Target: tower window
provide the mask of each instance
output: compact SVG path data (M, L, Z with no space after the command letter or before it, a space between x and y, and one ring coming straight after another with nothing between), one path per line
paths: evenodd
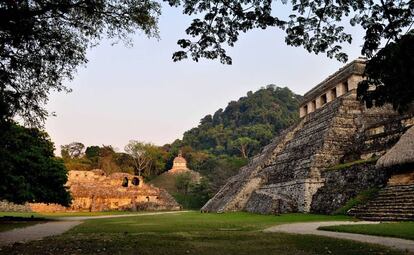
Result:
M321 97L321 106L327 103L327 98L326 94L323 94Z
M336 87L331 90L331 94L333 99L337 97L337 92Z
M128 187L128 183L129 181L127 177L124 177L122 184L123 187Z
M134 186L138 186L140 182L140 181L138 177L134 177L131 182Z

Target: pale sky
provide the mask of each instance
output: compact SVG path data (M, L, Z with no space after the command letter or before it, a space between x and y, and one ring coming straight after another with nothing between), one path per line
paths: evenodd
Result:
M149 142L159 145L172 142L177 138L181 139L184 132L198 125L200 119L208 114L213 114L218 108L225 108L229 102L271 83L281 87L287 86L294 92L302 95L307 91L345 64L329 59L323 54L319 55L311 54L302 48L294 48L284 44L284 32L277 29L255 30L241 36L235 47L228 49L234 64L230 66L223 65L218 61L202 61L197 63L190 60L175 63L170 59L174 51L179 50L176 40L186 37L185 32L192 18L182 15L180 10L164 6L159 23L161 40L149 39L139 33L132 36L133 47L125 47L122 43L112 46L110 41L104 41L97 47L91 49L87 55L89 62L86 66L79 68L74 80L65 84L74 90L70 93L51 94L48 110L56 113L57 117L49 117L45 127L56 147L76 141L89 145L112 145L122 151L124 147L131 139ZM351 61L360 55L362 38L361 31L354 29L354 40L352 45L345 48Z

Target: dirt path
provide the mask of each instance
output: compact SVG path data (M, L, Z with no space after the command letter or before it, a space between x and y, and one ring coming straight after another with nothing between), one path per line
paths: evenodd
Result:
M75 226L81 223L81 221L57 221L53 222L40 223L32 226L27 227L14 229L9 231L3 232L0 233L0 246L4 246L18 242L24 242L41 239L48 236L57 235L61 234L65 232Z
M48 236L59 235L78 225L82 223L83 220L93 219L110 218L130 217L137 216L143 216L163 214L180 213L184 213L189 211L173 211L171 212L161 212L145 213L112 215L92 216L66 217L62 217L57 219L57 221L53 221L44 223L40 223L32 226L10 230L11 231L0 232L0 247L18 242L25 242L34 240L38 240Z
M303 223L285 224L272 227L264 230L266 232L280 232L296 234L307 234L324 236L329 237L342 239L346 239L356 241L382 245L390 247L395 249L406 250L414 253L414 241L403 239L396 238L375 236L358 234L348 233L335 232L319 230L316 229L322 226L344 225L367 224L378 224L378 222L369 222L365 221L357 222L345 222L338 221L334 222L321 222Z

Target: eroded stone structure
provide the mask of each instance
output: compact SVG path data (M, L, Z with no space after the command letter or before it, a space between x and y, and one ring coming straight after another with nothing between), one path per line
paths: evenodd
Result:
M242 210L259 213L306 212L314 211L311 206L318 206L313 201L318 190L325 186L327 176L323 174L325 170L342 163L363 159L380 156L396 142L406 129L414 124L412 115L400 116L389 107L366 109L356 98L356 89L358 82L363 79L364 59L357 59L342 68L327 79L305 94L300 110L300 121L283 132L277 137L256 156L221 188L219 192L202 208L203 211L212 212L235 211ZM396 127L388 132L383 124L388 121L388 126ZM322 195L318 199L329 198Z
M68 180L67 185L69 188L73 198L71 206L67 208L59 205L50 204L48 205L40 203L30 204L31 210L39 212L76 211L87 211L91 212L98 211L123 210L179 210L180 206L165 190L149 185L145 184L142 177L132 175L125 173L114 173L108 176L101 170L83 171L71 170L68 174Z

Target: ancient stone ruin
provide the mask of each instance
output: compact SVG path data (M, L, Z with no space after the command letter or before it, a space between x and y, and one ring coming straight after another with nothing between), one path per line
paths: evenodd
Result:
M170 194L174 194L178 192L176 184L177 178L181 176L185 176L189 178L192 183L200 183L202 177L199 173L188 168L186 159L183 157L181 152L175 157L173 161L173 165L171 169L163 173L157 177L153 179L150 183L157 187L163 188L163 189L167 190Z
M136 176L126 173L114 173L107 176L102 170L82 171L71 170L68 174L68 180L67 185L69 188L73 198L71 206L67 208L59 205L38 203L30 204L32 211L41 212L83 211L95 212L96 211L129 210L135 211L140 210L180 210L180 205L164 190L144 183L142 176Z
M258 213L310 212L323 213L332 213L360 192L371 187L384 187L392 173L375 167L375 161L394 145L405 131L414 124L413 114L400 115L388 107L366 109L356 98L357 83L362 80L365 64L365 59L357 59L342 68L305 94L300 107L300 120L277 137L256 156L221 188L217 194L203 206L202 211L211 212L237 211L241 210Z
M187 162L185 158L183 157L181 152L180 152L177 157L175 157L173 161L173 164L172 168L167 172L174 173L180 173L188 171L189 169L187 166Z

